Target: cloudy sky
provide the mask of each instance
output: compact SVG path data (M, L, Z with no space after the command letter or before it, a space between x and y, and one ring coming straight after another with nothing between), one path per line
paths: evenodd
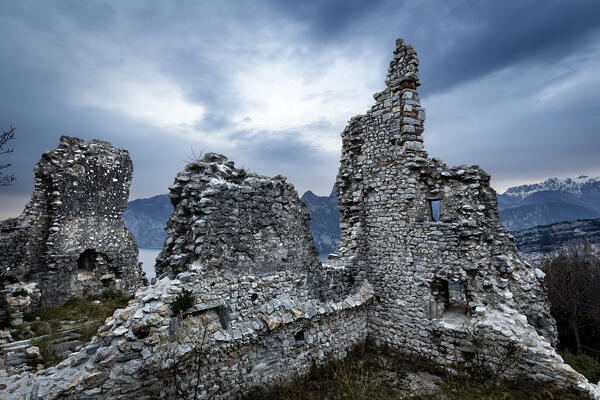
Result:
M55 1L2 1L0 10L0 129L16 126L15 152L1 159L12 163L16 182L9 188L0 188L0 218L18 214L31 194L34 166L43 151L55 148L61 135L103 139L130 151L135 169L130 199L165 193L175 174L193 154L211 151L224 153L237 164L266 175L285 174L301 194L308 189L323 195L330 193L338 166L341 142L340 134L350 117L365 112L374 102L372 94L381 90L397 36L412 44L420 55L421 97L427 112L425 139L427 151L451 164L478 164L493 175L492 184L499 192L514 184L534 182L554 176L600 175L600 1L350 1L97 1Z

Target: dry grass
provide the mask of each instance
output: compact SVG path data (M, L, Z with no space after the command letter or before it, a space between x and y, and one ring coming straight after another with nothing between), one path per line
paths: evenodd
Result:
M582 399L581 395L523 382L507 382L477 379L467 375L449 375L424 360L414 357L410 359L396 355L388 349L383 349L363 345L357 347L343 360L332 360L322 366L313 366L308 376L303 378L297 377L288 382L268 389L258 388L243 398L247 400L311 400L315 399L332 400L400 400L404 399L423 400L545 400L550 399L573 400ZM419 394L410 392L407 377L408 372L425 371L440 377L439 390L434 393Z

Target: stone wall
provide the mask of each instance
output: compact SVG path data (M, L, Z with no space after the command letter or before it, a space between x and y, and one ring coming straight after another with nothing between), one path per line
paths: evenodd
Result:
M121 218L127 203L133 167L127 151L115 148L106 142L95 140L86 143L81 139L63 136L57 149L44 153L35 168L35 187L31 199L19 217L0 222L0 271L4 283L35 283L35 290L41 293L40 301L30 304L34 306L59 302L70 296L89 296L107 290L119 289L132 294L142 285L144 277L137 260L138 252L134 237L126 230Z
M499 223L495 192L490 186L490 177L477 166L448 167L441 160L429 157L423 146L425 112L420 104L417 88L419 84L417 55L411 47L398 40L387 78L385 90L374 95L376 103L367 114L352 118L342 135L343 144L340 170L336 181L342 229L342 242L329 264L354 271L357 280L366 279L374 286L375 301L369 306L368 337L376 343L390 346L402 352L422 355L442 365L468 362L487 351L487 362L493 366L502 356L502 347L494 353L481 343L515 344L524 355L524 361L506 374L563 384L568 386L587 385L584 378L564 364L552 347L556 342L556 328L545 293L543 272L520 260L516 253L513 239Z
M221 270L225 268L236 273L250 272L260 274L283 269L304 273L320 267L317 251L309 231L310 217L294 188L283 176L269 178L238 169L222 155L207 153L203 159L189 164L177 176L169 194L174 207L174 212L167 225L167 236L163 250L157 259L156 270L158 275L166 273L172 276L187 269L194 261L205 265L212 270Z
M57 366L34 374L24 373L5 377L7 398L43 399L140 399L177 398L177 391L203 398L230 399L256 386L263 386L307 372L312 364L322 362L329 357L343 357L354 345L365 342L367 334L367 304L372 297L372 286L365 281L342 294L338 284L339 294L322 300L319 295L322 282L334 282L337 271L321 270L316 250L309 232L308 214L292 185L286 183L283 177L272 178L246 173L222 156L209 153L202 159L189 164L178 176L171 192L175 209L169 222L166 243L157 265L161 275L154 285L140 289L127 308L115 312L99 330L92 343ZM193 298L193 306L181 314L175 314L172 305L184 292Z

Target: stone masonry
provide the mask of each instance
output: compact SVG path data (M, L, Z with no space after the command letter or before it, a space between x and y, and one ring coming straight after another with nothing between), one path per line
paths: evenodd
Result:
M235 168L233 163L220 154L208 153L201 162L191 163L177 175L175 182L169 189L174 212L167 225L167 236L164 248L157 260L156 269L157 275L167 273L172 276L187 269L192 262L202 263L217 271L226 267L237 273L267 274L279 270L295 271L304 273L319 268L318 254L308 227L310 217L304 206L297 197L294 187L286 182L286 177L278 176L271 179Z
M209 153L203 159L190 163L176 178L170 189L174 212L168 224L165 246L157 262L158 279L154 285L139 290L126 309L116 311L99 330L89 345L54 367L32 374L5 376L5 396L9 399L135 399L179 398L177 393L185 393L187 397L225 399L233 398L258 385L268 385L308 371L313 362L323 362L328 356L343 357L352 346L366 340L367 317L366 304L372 297L372 288L367 281L337 299L320 300L315 289L321 281L311 282L311 275L326 280L327 273L315 274L313 270L320 267L315 246L309 231L309 215L293 187L280 176L272 178L248 173L220 155ZM184 291L189 291L194 299L192 307L179 316L174 313L172 305Z
M138 264L138 250L134 238L125 228L121 218L127 202L133 167L127 151L115 148L106 142L95 140L86 143L81 139L63 136L57 149L44 153L35 168L35 187L31 199L20 216L0 222L0 272L5 295L0 295L13 320L18 321L20 313L41 304L54 304L72 296L88 296L115 289L133 294L144 282L143 272ZM15 297L11 294L20 292L24 294Z
M55 367L33 373L11 374L0 370L0 394L7 399L171 399L176 398L233 399L254 387L267 385L307 372L312 363L321 363L329 357L343 357L351 347L368 339L405 354L416 354L449 369L478 360L495 369L512 347L520 356L503 375L508 378L525 378L576 389L594 399L600 399L600 390L563 362L555 350L556 331L543 286L544 274L518 258L512 237L499 225L497 207L489 176L478 167L449 167L425 153L422 140L424 113L418 99L418 60L414 50L398 39L385 90L375 95L376 104L367 114L353 118L342 134L343 146L337 189L342 221L342 244L322 266L310 234L308 214L292 185L279 175L273 178L248 173L220 155L209 153L180 172L169 192L175 209L167 226L167 239L156 265L158 277L153 285L139 289L130 304L107 319L90 344ZM190 307L177 314L174 307L185 298L191 299Z
M425 112L420 103L417 89L419 83L417 55L413 48L398 40L386 81L386 89L374 95L376 103L367 114L353 117L342 134L343 145L340 170L336 181L342 224L342 242L336 253L330 256L330 263L358 280L366 279L373 285L375 298L368 308L368 337L379 345L387 345L401 352L424 356L439 364L449 366L483 358L493 369L508 348L515 345L523 356L523 362L506 372L508 376L523 377L591 390L598 395L597 387L590 386L584 378L566 365L553 349L557 336L555 322L551 316L544 286L544 274L517 257L513 237L499 224L496 197L487 174L477 166L448 167L441 160L429 157L424 150L423 139Z

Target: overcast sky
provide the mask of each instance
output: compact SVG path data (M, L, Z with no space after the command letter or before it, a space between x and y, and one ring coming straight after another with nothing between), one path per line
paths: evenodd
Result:
M33 186L33 168L43 152L56 147L61 135L103 139L129 151L135 167L130 199L163 193L194 152L221 152L241 166L266 175L285 174L301 194L308 189L320 195L329 194L337 173L341 142L340 134L350 117L364 113L374 102L372 94L384 88L384 80L397 37L402 37L419 52L422 104L427 110L424 139L427 151L450 164L478 164L492 175L492 185L500 192L513 185L540 181L555 176L600 175L600 1L348 1L93 1L2 1L0 12L0 129L16 126L15 152L1 159L12 163L16 182L9 188L0 188L0 218L17 215L28 200Z

